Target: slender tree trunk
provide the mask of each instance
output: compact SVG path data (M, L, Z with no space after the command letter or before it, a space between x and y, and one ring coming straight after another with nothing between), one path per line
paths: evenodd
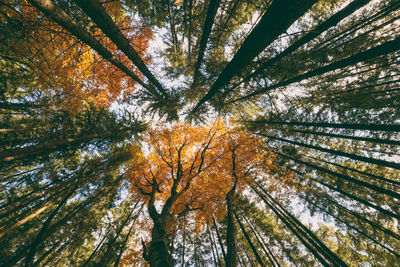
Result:
M59 246L62 241L63 240L59 240L55 242L50 249L49 249L34 262L32 266L37 266L49 255Z
M159 91L167 98L169 97L167 92L160 83L150 71L139 55L135 50L128 39L124 36L118 27L113 21L104 8L98 0L74 0L84 11L97 25L113 42L138 68L148 79L152 83L156 86Z
M306 227L299 221L280 204L263 188L257 183L258 188L263 191L264 195L257 191L253 185L251 185L252 188L288 227L297 236L302 240L303 244L307 246L314 255L320 260L323 265L328 264L325 259L336 266L348 266L322 242Z
M55 151L62 150L70 146L84 143L94 139L106 137L106 134L90 134L84 136L68 138L63 140L55 140L49 143L41 144L19 148L3 152L0 158L0 164L28 158L35 158L36 156L47 155Z
M224 261L226 265L227 259L227 258L224 246L223 245L222 239L220 234L218 228L217 224L214 218L213 219L213 223L215 231L216 231L218 242L220 246L224 260Z
M233 213L236 219L243 234L247 242L250 246L253 252L256 257L257 261L261 266L265 266L263 261L257 250L254 245L244 227L242 223L239 219L235 211L233 211Z
M173 40L174 55L175 61L177 56L178 50L178 40L175 27L173 11L172 12L172 7L171 0L167 0L168 5L169 19L171 32Z
M341 60L331 63L327 65L307 72L289 79L264 88L259 89L254 92L242 97L237 98L230 103L232 103L245 100L250 98L267 92L273 89L299 82L306 79L327 73L328 72L357 64L377 57L395 52L400 50L400 37L395 39L384 43L375 47L351 56Z
M373 164L379 165L392 168L395 169L400 170L400 163L382 160L380 159L371 158L363 156L352 154L346 152L335 150L330 149L317 146L306 144L299 142L286 139L269 135L259 134L259 135L273 139L300 146L312 149L323 152L329 153L335 155L344 157L368 163ZM393 197L395 195L399 198L400 194L394 193Z
M207 231L211 247L213 259L215 264L215 266L220 266L220 260L218 255L218 251L215 245L214 239L212 238L210 229L208 223L207 226ZM215 253L214 251L215 248ZM217 259L218 256L218 261Z
M393 180L389 179L369 173L362 171L349 167L345 166L332 162L330 162L320 158L319 159L312 157L311 157L312 159L321 161L322 162L338 167L342 169L348 170L354 172L370 177L376 180L383 181L387 183L399 186L400 184L400 182L398 181ZM283 157L283 154L282 155Z
M55 210L51 213L44 223L37 236L30 245L30 250L25 260L25 267L32 266L35 254L36 254L37 249L46 233L53 219L61 208L74 193L77 188L75 185L70 191L62 200L58 205Z
M192 89L196 87L198 82L199 74L200 76L199 70L204 57L204 55L208 40L211 32L212 26L214 22L215 16L216 15L220 0L210 0L209 3L206 18L204 24L202 33L199 45L199 50L197 60L195 64L194 75L192 86Z
M324 186L332 190L340 193L349 198L353 200L355 200L369 207L371 207L378 211L379 211L384 214L393 218L400 220L400 215L396 214L370 202L342 190L329 184L319 180L312 178L310 178L311 180ZM302 173L292 169L295 172L301 175L305 175Z
M295 132L309 134L323 136L338 138L343 139L348 139L352 140L368 142L373 143L384 144L395 145L399 146L400 145L400 141L398 140L381 139L375 138L364 137L350 136L338 134L329 133L325 132L321 132L306 130L292 130Z
M278 153L280 155L290 159L296 162L304 165L311 168L322 172L331 175L335 177L340 178L358 185L367 188L371 189L379 193L388 195L395 198L400 199L400 195L396 192L383 188L379 186L362 181L348 176L340 173L329 170L311 163L306 162L295 158Z
M265 241L263 241L261 234L260 234L255 225L252 224L250 220L248 220L244 215L245 220L248 224L253 233L257 240L260 245L271 262L271 263L274 267L276 265L279 267L281 266L272 252L269 248L265 243Z
M297 126L316 127L330 128L347 129L362 130L381 131L396 132L400 132L400 124L363 124L341 123L310 122L292 121L278 121L258 120L253 121L242 121L242 122L251 124L256 125L275 125L273 124L282 125L293 125Z
M21 110L38 109L42 107L43 106L31 103L14 103L0 102L0 109L15 110Z
M85 261L82 265L82 267L84 267L91 263L92 260L95 256L97 252L103 245L103 244L108 237L109 236L111 235L111 230L110 230L112 225L109 225L108 229L107 230L107 234L105 234L103 238L101 240L97 245L90 255Z
M134 221L133 221L131 226L123 242L119 251L118 256L114 264L114 267L118 267L120 260L125 250L127 242L135 225L136 217Z
M397 257L400 258L400 254L397 253L392 249L381 243L369 235L359 229L358 228L351 225L347 222L341 219L337 216L327 210L326 208L316 204L317 203L313 203L314 206L324 212L336 219L337 221L346 225L346 227L348 227L354 230L365 237L370 240L374 243L388 251L393 254Z
M183 220L184 220L183 233L183 241L182 252L182 256L181 263L182 267L184 267L185 261L185 253L186 237L186 215Z

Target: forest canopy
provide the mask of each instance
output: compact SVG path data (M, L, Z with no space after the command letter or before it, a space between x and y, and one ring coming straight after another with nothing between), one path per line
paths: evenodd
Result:
M0 266L395 266L400 265L400 51L400 2L396 0L224 0L0 0Z

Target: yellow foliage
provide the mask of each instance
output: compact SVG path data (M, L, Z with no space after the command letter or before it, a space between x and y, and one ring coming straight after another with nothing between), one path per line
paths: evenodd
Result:
M133 159L126 171L127 176L131 183L131 193L147 202L150 198L150 194L154 192L157 203L164 205L171 196L175 179L180 178L176 191L179 195L171 209L171 213L176 218L190 208L197 224L196 228L201 229L204 224L211 221L212 217L222 217L225 213L225 198L236 182L237 192L241 192L256 176L275 177L277 172L283 175L279 182L290 183L291 177L274 164L276 155L266 149L264 140L247 131L230 127L220 120L212 124L204 126L192 126L186 123L177 123L170 126L163 124L149 131L145 137L145 148L143 152L137 147L132 148ZM154 184L157 184L156 192Z
M135 81L129 78L120 70L102 58L92 49L75 38L61 27L49 19L40 17L36 9L26 1L16 7L15 2L10 0L5 2L12 5L0 5L0 11L9 17L0 16L2 20L5 19L19 23L24 31L24 38L7 40L6 44L19 56L24 59L28 59L27 65L37 78L37 90L46 93L54 104L70 111L76 112L89 102L99 108L106 107L113 102L122 100L131 94L135 88ZM132 45L138 52L146 64L151 60L146 55L149 39L152 35L150 30L133 21L129 15L124 12L119 2L115 1L104 4L104 7L124 34L130 40ZM114 44L94 25L88 25L87 30L97 39L116 57L141 77L141 73L137 70L124 54L120 52Z

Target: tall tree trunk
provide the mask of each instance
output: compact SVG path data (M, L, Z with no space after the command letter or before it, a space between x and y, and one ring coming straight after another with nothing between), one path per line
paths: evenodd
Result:
M140 201L137 201L126 218L121 224L119 228L116 231L113 237L112 237L110 241L109 239L107 245L107 249L104 253L100 259L99 264L101 266L108 266L111 261L110 259L112 259L115 255L116 254L112 252L113 250L115 242L121 234L122 231L124 227L128 224L135 209L139 202ZM135 216L134 221L136 218Z
M201 105L208 101L224 86L236 75L238 74L260 53L280 35L295 21L307 11L317 0L305 0L299 1L281 0L279 1L273 1L259 22L248 36L232 59L218 77L205 96L200 100L192 111L193 114L199 109Z
M233 213L236 219L243 234L247 242L250 246L253 252L256 257L257 261L261 266L265 266L263 261L257 250L254 245L250 238L250 237L246 231L242 223L238 217L235 211L233 211Z
M173 40L174 55L175 61L177 56L178 50L178 40L176 32L175 24L174 19L174 15L172 9L172 5L171 0L167 0L168 6L169 17L170 27L171 32Z
M215 16L216 15L220 0L210 0L209 3L206 18L204 24L202 33L199 45L199 50L197 60L195 64L193 81L192 85L192 89L196 88L198 81L200 73L199 72L200 67L203 60L205 51L209 37L211 32L212 26L214 22Z
M400 37L399 37L391 41L386 42L373 48L367 50L338 61L334 62L322 67L312 70L289 79L281 82L276 83L276 84L259 89L254 92L242 97L237 98L230 103L232 103L245 100L250 98L267 92L273 89L299 82L306 79L327 73L328 72L350 66L384 55L396 52L396 51L400 50Z
M350 167L345 166L332 162L330 162L320 158L319 159L312 157L311 157L312 159L320 161L337 167L364 175L372 178L376 180L383 181L387 183L399 186L400 184L400 182L394 180L388 179L384 177L376 175L363 171L358 170Z
M106 134L91 134L83 136L69 138L62 140L54 140L48 143L43 144L39 144L11 150L3 152L0 158L0 164L28 158L34 158L38 156L51 154L50 153L68 148L69 146L81 144L90 141L94 139L105 137L108 135Z
M324 265L328 266L333 263L336 266L348 266L322 242L314 235L314 233L307 228L280 204L260 185L256 183L259 189L262 190L263 194L259 193L252 184L251 187L264 201L274 212L287 226L320 261Z
M218 229L218 227L215 219L213 217L213 223L215 231L216 231L218 242L220 246L224 260L224 261L226 265L227 259L227 258L224 246L223 245L222 239Z
M116 24L115 24L102 5L98 0L74 0L84 11L96 24L113 42L138 68L148 79L152 83L156 86L159 91L163 94L165 98L169 98L168 94L161 84L150 71L139 55L135 50L128 39L124 36Z
M214 240L211 234L210 228L208 224L207 225L207 232L209 239L212 251L213 259L216 267L217 266L221 266L221 263L218 255L218 251ZM215 249L215 253L214 251Z
M329 170L311 163L306 162L295 158L278 153L280 155L290 159L298 163L302 164L311 168L322 172L333 176L353 183L363 187L371 189L379 193L388 195L395 198L400 199L400 194L396 192L383 188L379 186L362 181L343 174Z
M264 252L267 256L271 262L271 263L274 267L276 265L279 267L281 266L274 255L270 249L265 243L265 241L263 241L261 234L260 234L255 225L254 226L250 220L249 220L244 216L243 216L245 220L248 224L253 233Z
M321 136L333 137L336 138L353 140L373 143L384 144L395 145L399 146L400 145L400 141L398 140L381 139L377 138L363 137L351 136L339 134L330 133L306 130L291 130L294 132L309 134Z
M380 159L370 158L363 156L352 154L345 152L321 147L302 143L295 141L278 137L268 135L260 134L259 135L273 139L300 146L320 151L328 153L335 155L344 157L363 162L379 165L392 168L395 169L400 170L400 163L383 160ZM398 196L399 198L400 194L394 193L393 196Z
M314 178L310 178L311 180L324 186L332 190L340 193L349 198L353 200L355 200L369 207L371 207L378 211L379 211L384 214L393 218L400 220L400 215L394 213L381 207L354 195L342 190L342 189L333 186L329 184L322 181L320 181ZM305 175L304 174L296 170L291 169L295 172L301 175Z
M233 209L233 205L234 195L236 187L236 183L235 186L228 192L226 196L227 208L227 233L226 237L227 249L226 263L226 267L236 267L238 263L237 261L238 259L237 253L236 238L235 239L236 233L236 229L234 221Z
M28 267L32 266L35 254L36 254L37 249L46 233L53 219L61 208L67 201L75 192L77 188L78 183L76 181L76 184L61 201L56 208L49 216L43 224L37 236L30 245L30 250L25 260L25 266Z
M264 70L271 66L282 58L289 54L293 52L300 47L313 39L321 34L321 33L334 26L339 22L357 10L371 1L372 0L356 0L351 2L345 7L334 15L322 23L298 40L291 45L282 52L270 59L250 75L246 77L239 83L234 85L230 90L237 87L244 82L248 81L259 74Z
M369 235L359 229L358 228L351 225L347 222L335 215L326 209L326 207L323 207L314 203L313 204L314 206L323 212L324 212L336 219L337 221L346 225L346 227L348 227L352 229L365 237L370 240L374 243L388 251L393 254L397 257L400 258L400 254L397 253L392 249L381 243Z
M279 125L293 125L298 126L317 127L330 128L347 129L362 130L381 131L396 132L400 132L400 124L364 124L342 123L336 123L316 122L312 122L290 121L278 121L258 120L253 121L242 121L242 122L251 124L256 125L263 125L261 124L272 125L276 124Z

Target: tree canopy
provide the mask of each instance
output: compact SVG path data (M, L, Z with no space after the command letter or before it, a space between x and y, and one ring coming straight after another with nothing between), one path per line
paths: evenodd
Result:
M0 265L7 266L394 266L400 265L400 74L399 70L400 42L400 3L396 0L359 0L345 1L323 0L229 0L143 0L1 0L0 8Z

